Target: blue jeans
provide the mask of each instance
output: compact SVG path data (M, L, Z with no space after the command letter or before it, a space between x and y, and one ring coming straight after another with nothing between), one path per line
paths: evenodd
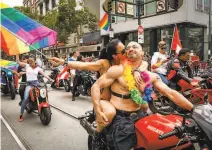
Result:
M166 77L167 76L159 73L157 73L160 77L163 82L167 85L169 84L169 82Z
M34 81L27 82L27 85L24 92L24 97L23 101L21 105L21 114L23 114L25 109L26 103L28 102L29 98L30 89L34 86L32 85L39 85L39 84L38 80L34 80Z

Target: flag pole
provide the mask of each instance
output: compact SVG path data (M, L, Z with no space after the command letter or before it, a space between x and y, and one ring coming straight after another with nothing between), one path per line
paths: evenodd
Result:
M1 24L1 28L2 27L12 34L20 40L24 42L24 43L30 47L31 47L42 55L46 58L48 57L42 53L43 52L37 51L39 50L25 41L20 37L15 34L3 26Z
M172 40L169 53L169 54L171 58L171 54L172 48L171 50L172 45L175 32L176 26L176 22L174 28L172 39Z

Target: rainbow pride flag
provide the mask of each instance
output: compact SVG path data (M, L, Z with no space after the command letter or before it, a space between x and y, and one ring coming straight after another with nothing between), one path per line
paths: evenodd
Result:
M13 8L11 8L3 3L0 3L1 19L1 27L0 25L1 33L0 31L2 43L1 44L1 48L8 56L25 53L34 50L50 46L56 44L56 32L31 19L23 14L17 10Z
M108 16L108 15L106 12L103 17L99 23L99 27L102 29L103 29L107 31L109 27Z
M6 68L12 70L17 70L18 68L18 64L16 62L12 61L11 61L0 59L0 67Z

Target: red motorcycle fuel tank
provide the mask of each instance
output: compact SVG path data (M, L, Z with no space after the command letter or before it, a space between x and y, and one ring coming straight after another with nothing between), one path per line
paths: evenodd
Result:
M158 139L159 135L167 133L173 131L174 127L176 126L180 126L182 121L183 120L181 116L173 115L169 115L165 116L158 114L155 114L148 116L137 121L135 125L136 129L137 141L137 148L144 148L147 150L154 150L161 149L173 146L177 144L179 140L177 137L173 136L163 140L160 140Z

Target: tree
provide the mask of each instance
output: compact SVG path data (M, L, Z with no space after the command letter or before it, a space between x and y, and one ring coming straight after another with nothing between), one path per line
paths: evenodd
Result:
M31 7L17 6L15 7L13 7L23 13L25 15L29 17L30 18L37 20L39 20L39 16L37 12L38 11L32 12L30 8Z
M56 25L57 17L58 13L57 10L51 10L53 11L49 11L45 16L40 16L39 21L40 23L48 27L49 28L54 29L52 30L56 30Z
M76 11L75 9L76 3L75 5L75 0L60 0L58 8L58 14L56 24L58 35L58 40L65 43L67 42L68 36L63 36L65 35L69 35L72 33L76 33L78 41L79 41L80 38L82 38L83 34L82 30L81 30L83 26L88 28L91 31L93 31L97 29L97 19L96 15L89 11L90 10L86 7L84 7L84 10Z

